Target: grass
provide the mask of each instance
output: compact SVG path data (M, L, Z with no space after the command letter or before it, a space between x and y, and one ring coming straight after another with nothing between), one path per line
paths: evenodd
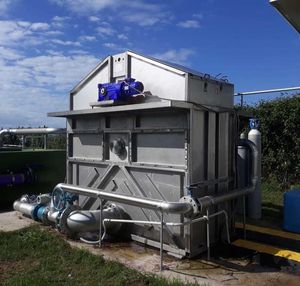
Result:
M272 178L266 179L262 178L262 208L263 216L265 217L279 219L283 219L284 196L284 192L286 191L280 184L276 179ZM299 189L300 185L298 184L296 185L291 185L288 190Z
M170 281L151 275L143 274L131 269L127 268L119 263L106 261L100 256L94 255L86 251L72 248L59 234L52 230L41 226L36 226L13 232L0 232L0 285L6 286L49 285L86 285L90 286L97 285L109 285L113 286L124 285L132 285L136 286L149 285L183 285L178 281Z
M264 217L267 217L279 219L283 218L283 196L284 192L278 183L274 180L264 180L263 178L262 183L262 212Z

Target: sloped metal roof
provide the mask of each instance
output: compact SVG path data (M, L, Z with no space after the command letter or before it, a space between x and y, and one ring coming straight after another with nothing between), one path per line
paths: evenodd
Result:
M162 65L166 68L185 74L185 73L191 75L216 81L221 82L227 82L227 79L217 78L210 75L211 74L202 73L193 69L183 66L179 64L173 63L159 59L150 56L146 56L133 51L124 51L129 54L127 55L134 56L157 63L158 65ZM86 82L96 74L101 67L101 66L107 62L110 57L111 56L107 56L84 78L69 92L74 93L75 93L83 87Z
M300 0L270 0L270 4L274 6L285 19L300 33Z
M146 56L133 51L130 51L130 53L142 56L142 57L147 58L154 61L162 64L173 68L181 71L188 74L200 77L205 77L218 81L222 81L222 79L217 78L210 75L211 74L203 73L201 72L185 66L175 63L167 61L150 56Z

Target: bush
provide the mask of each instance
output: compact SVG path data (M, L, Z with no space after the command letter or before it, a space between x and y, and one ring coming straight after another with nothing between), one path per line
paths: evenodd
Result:
M296 96L288 98L281 98L271 101L261 101L255 107L247 106L243 108L247 111L250 111L255 117L259 118L261 123L260 130L262 133L262 153L263 157L262 164L262 170L264 178L276 178L279 183L285 188L300 181L300 98Z

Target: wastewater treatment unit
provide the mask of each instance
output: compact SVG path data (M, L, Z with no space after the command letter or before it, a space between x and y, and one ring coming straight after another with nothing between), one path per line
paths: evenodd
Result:
M67 131L66 182L58 182L52 193L32 198L25 196L14 202L14 209L45 223L56 225L60 231L89 243L97 243L125 235L135 241L161 249L161 269L163 250L177 257L193 257L204 252L210 257L210 246L221 241L230 242L238 209L256 219L261 217L260 170L260 134L253 120L249 138L240 138L238 131L239 119L233 107L234 87L230 83L193 70L132 52L127 52L107 57L69 93L70 110L54 112L48 116L66 117Z
M62 147L56 144L56 149L52 149L51 143L58 138L63 141L66 131L60 128L28 128L6 129L0 130L0 194L1 192L0 207L1 210L8 209L11 207L13 201L20 197L23 193L38 194L52 188L56 185L58 180L64 180L65 176L65 170L64 165L66 153ZM39 142L41 144L32 144L35 143Z

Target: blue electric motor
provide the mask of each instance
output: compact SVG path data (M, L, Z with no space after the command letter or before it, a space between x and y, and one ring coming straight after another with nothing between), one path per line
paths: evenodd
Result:
M128 78L123 81L118 83L110 83L98 84L98 101L112 100L117 101L126 101L129 99L133 96L141 93L144 89L144 87L142 83L132 78Z

